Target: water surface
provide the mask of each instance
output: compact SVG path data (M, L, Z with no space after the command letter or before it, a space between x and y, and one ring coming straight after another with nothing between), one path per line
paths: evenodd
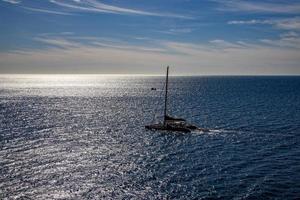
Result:
M190 134L177 134L165 132L154 132L145 130L144 125L160 119L163 107L162 100L164 77L130 76L53 75L0 75L0 199L15 199L19 198L36 199L295 199L300 196L300 77L170 77L170 104L169 111L173 116L183 117L199 126L212 129L209 133L194 132ZM152 86L159 89L152 92Z

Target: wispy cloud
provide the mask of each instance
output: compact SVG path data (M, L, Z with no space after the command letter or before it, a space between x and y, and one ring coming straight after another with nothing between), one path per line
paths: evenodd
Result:
M290 29L300 30L300 18L292 18L294 19L289 19L279 20L276 22L275 23L275 24L278 28L287 29L289 30Z
M260 44L245 43L241 41L231 42L220 39L213 40L206 44L188 43L169 41L152 41L155 47L147 45L135 45L114 41L108 42L108 40L97 40L93 43L79 42L72 39L45 37L43 38L36 38L37 41L48 44L50 48L20 50L15 52L5 53L0 53L0 71L3 73L13 72L15 66L22 66L22 70L25 72L35 71L37 73L42 73L53 72L53 67L57 68L56 72L99 73L152 73L156 70L165 65L170 65L176 68L177 73L190 74L274 74L300 73L300 69L298 63L300 63L299 49L289 46L282 46L274 45L275 41L264 41ZM296 42L286 37L280 40L284 41ZM20 73L20 68L16 67L15 69Z
M165 30L161 30L155 31L161 33L174 35L183 34L191 33L193 30L190 28L170 28L172 29Z
M74 11L89 12L110 13L124 15L140 15L151 16L166 17L177 18L188 19L192 19L192 17L183 15L175 14L164 12L150 12L142 10L137 9L133 9L116 6L111 5L99 2L100 1L92 0L64 0L60 1L56 0L50 0L50 2L58 6L59 6L70 9Z
M291 32L284 33L280 35L281 38L292 37L298 37L299 35L299 34L293 31L289 31Z
M34 38L34 40L42 43L47 45L47 46L56 48L67 49L79 48L83 46L87 47L110 48L123 50L142 51L163 52L165 52L165 49L157 47L154 47L142 45L134 45L122 42L118 40L110 39L106 38L84 37L69 36L68 38L64 38L57 36L58 37L53 37L45 35L43 36Z
M300 50L300 39L299 34L298 34L295 32L287 32L289 33L282 34L280 35L280 39L274 40L266 39L262 39L261 42L262 42L269 45L276 47L283 48L291 48ZM300 52L299 55L300 57Z
M256 2L245 1L235 0L211 0L213 1L222 4L222 6L218 7L218 10L225 11L239 11L256 12L277 13L292 13L296 14L300 13L300 3L298 2L289 3L282 1L281 3L269 2L268 3L256 1Z
M45 44L48 45L60 48L66 49L79 47L81 46L78 42L72 41L69 40L64 38L42 37L35 37L34 40Z
M254 19L252 20L247 20L245 21L241 20L237 20L229 21L228 24L239 25L243 25L247 24L245 25L260 24L270 24L274 23L269 20L258 20Z
M3 0L1 1L7 2L13 4L17 4L21 3L21 0Z
M147 11L139 9L134 9L122 7L104 3L100 1L96 0L48 0L47 2L55 5L55 7L51 6L52 7L42 7L41 5L37 7L29 6L23 6L25 9L37 12L52 14L65 15L69 15L73 12L78 12L101 13L106 13L122 15L141 15L145 16L166 17L170 18L189 19L195 19L191 16L171 13L165 11L157 12ZM21 0L1 0L12 4L18 4L22 2Z
M300 50L299 45L300 47L300 38L290 37L288 38L283 38L279 40L262 39L261 41L269 45L280 47L287 47L294 48ZM300 54L299 55L300 57Z
M216 40L211 40L210 43L216 47L224 49L234 49L232 48L241 49L246 47L246 46L240 43L234 43L230 42L220 39L214 39Z
M242 21L239 20L229 21L228 24L235 25L248 25L263 24L267 24L272 25L275 27L279 29L290 30L300 30L300 18L296 17L296 18L279 19L273 20L257 20L257 19Z

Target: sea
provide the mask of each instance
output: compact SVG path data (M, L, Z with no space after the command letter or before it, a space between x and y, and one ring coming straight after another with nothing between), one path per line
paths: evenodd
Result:
M0 75L0 199L170 199L285 199L300 199L300 76L171 76L169 82L168 115L184 118L189 122L211 130L208 132L194 131L190 133L145 130L145 126L163 119L165 76L85 75Z

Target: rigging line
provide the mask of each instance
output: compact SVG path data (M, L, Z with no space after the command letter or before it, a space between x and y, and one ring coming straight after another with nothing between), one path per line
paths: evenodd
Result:
M158 101L156 101L154 112L153 119L152 118L152 123L154 123L157 115L156 115L159 108L158 105L160 102L160 101L162 98L164 92L165 86L166 88L166 83L164 82L163 86L160 92L159 99L158 97Z
M159 104L161 99L162 99L162 95L165 87L165 85L164 83L162 90L160 91L160 95L158 97L158 101L156 101L154 112L153 119L152 118L152 123L154 123L156 118L158 109L159 109L161 108L157 105Z

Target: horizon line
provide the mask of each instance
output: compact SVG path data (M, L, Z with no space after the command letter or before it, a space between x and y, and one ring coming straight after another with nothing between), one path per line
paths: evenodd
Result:
M21 75L20 76L24 75L25 76L40 76L38 75L47 76L159 76L165 76L165 74L142 74L144 73L138 74L126 74L106 73L59 73L0 73L0 76ZM203 77L208 76L206 77L213 76L300 76L300 74L192 74L169 74L169 76L180 77Z

